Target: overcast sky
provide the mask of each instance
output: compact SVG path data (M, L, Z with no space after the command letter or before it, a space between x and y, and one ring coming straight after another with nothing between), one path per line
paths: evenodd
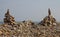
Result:
M10 14L15 17L15 20L18 21L29 20L27 19L34 21L41 21L42 19L43 18L48 15L48 8L50 8L53 16L58 20L56 21L60 21L60 0L0 0L0 21L2 21L4 17L4 15L6 12L8 8L10 10Z

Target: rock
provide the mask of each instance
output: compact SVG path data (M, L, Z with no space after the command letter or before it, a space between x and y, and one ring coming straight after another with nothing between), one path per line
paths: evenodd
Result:
M13 16L10 15L9 10L8 8L7 13L5 13L4 23L10 25L15 25L16 24Z
M3 34L2 30L1 32L0 30L0 35Z
M51 14L51 12L49 8L48 10L48 16L47 16L39 23L41 24L45 26L45 25L49 26L50 25L56 25L56 20Z

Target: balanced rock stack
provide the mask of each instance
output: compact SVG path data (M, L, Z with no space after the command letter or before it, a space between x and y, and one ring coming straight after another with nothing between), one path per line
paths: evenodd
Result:
M51 12L49 8L48 11L48 16L47 16L39 23L41 24L45 26L45 25L50 26L58 24L56 23L56 19L51 15Z
M8 8L7 13L5 13L4 23L10 25L14 25L15 23L14 17L10 15L9 10Z

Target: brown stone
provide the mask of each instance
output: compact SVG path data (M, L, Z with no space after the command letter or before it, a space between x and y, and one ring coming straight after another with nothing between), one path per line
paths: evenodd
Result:
M2 33L2 31L0 31L0 36Z

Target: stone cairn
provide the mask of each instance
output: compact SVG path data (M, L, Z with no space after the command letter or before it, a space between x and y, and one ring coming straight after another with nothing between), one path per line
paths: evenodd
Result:
M49 26L58 24L56 23L56 19L51 15L51 12L49 8L48 11L48 16L45 17L40 23L40 24L45 26L45 25Z
M7 13L5 13L4 24L13 25L15 25L16 24L13 16L10 15L9 10L8 8Z

